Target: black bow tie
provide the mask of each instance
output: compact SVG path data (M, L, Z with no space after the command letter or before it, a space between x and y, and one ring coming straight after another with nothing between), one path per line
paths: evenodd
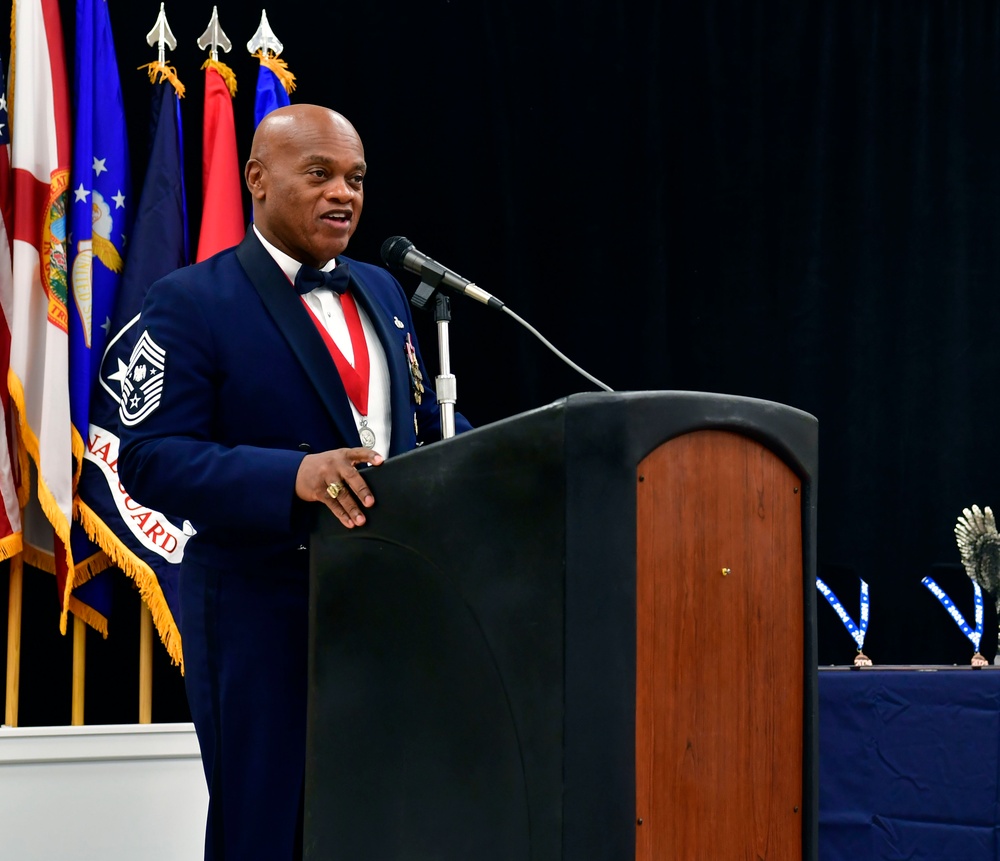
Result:
M339 294L343 294L349 286L350 276L349 268L347 262L341 262L332 271L323 271L307 265L302 265L296 274L294 285L299 294L305 294L318 287L327 287Z

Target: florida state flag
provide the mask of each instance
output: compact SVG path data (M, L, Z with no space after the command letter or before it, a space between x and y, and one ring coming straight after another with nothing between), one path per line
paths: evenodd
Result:
M54 553L57 572L74 571L70 542L73 499L73 475L68 368L68 324L67 217L70 158L70 119L62 30L57 0L17 0L13 12L15 51L11 68L11 156L14 192L12 324L9 390L17 409L20 444L33 460L37 477L33 495L52 528L33 531L39 538L39 553ZM72 578L67 578L62 601L61 627L64 632ZM26 538L26 562L34 543Z

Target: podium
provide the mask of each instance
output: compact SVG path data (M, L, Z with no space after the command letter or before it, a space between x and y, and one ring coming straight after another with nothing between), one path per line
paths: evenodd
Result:
M377 501L364 528L348 530L326 517L312 537L308 742L303 848L309 861L632 861L712 861L817 858L818 786L815 558L817 423L809 414L767 401L689 392L578 395L401 456L366 474Z

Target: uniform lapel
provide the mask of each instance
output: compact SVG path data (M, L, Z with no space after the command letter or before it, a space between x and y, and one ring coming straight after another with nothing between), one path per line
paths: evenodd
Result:
M245 272L283 336L298 359L348 446L360 447L360 439L347 396L337 370L315 326L302 306L300 298L278 265L250 229L237 250L237 256Z
M407 450L412 412L410 396L409 369L401 339L401 333L395 330L392 322L393 314L377 298L370 287L357 271L361 267L351 267L352 294L367 313L383 347L388 367L390 383L391 426L389 456Z

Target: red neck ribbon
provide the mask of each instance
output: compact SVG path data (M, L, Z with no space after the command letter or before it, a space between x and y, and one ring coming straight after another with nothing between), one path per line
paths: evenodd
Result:
M300 297L336 365L348 396L355 407L362 416L367 416L368 410L370 371L369 353L359 313L355 302L350 293L345 292L340 298L346 321L354 355L354 366L349 362L338 347L325 327L305 300L305 296Z

